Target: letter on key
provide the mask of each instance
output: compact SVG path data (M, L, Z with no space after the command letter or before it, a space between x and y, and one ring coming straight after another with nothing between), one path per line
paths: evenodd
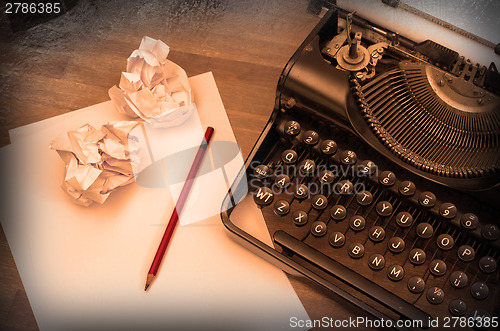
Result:
M272 203L274 196L271 190L267 187L261 187L255 192L254 197L254 202L260 206L266 206Z

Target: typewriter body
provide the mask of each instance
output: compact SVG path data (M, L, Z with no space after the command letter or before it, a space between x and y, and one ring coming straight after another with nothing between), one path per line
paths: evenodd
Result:
M284 270L304 275L380 319L420 321L425 329L434 318L462 318L468 327L483 328L495 326L500 310L500 207L500 90L498 72L493 64L488 67L470 62L456 52L432 41L414 42L339 8L332 8L323 17L286 65L279 80L274 110L224 203L222 220L229 232L253 249L281 266ZM253 208L264 217L272 242L268 245L237 223L243 208Z

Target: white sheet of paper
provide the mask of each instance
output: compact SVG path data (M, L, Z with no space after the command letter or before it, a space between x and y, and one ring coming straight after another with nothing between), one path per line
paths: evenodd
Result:
M392 8L379 1L353 0L340 0L336 3L339 7L349 11L355 11L357 15L418 43L430 39L457 52L466 59L470 59L473 65L477 62L484 66L489 66L490 62L495 62L498 68L500 64L500 56L494 52L491 48L467 38L446 28L415 15L400 8ZM435 2L438 7L440 2ZM452 3L448 1L448 6ZM444 4L442 8L447 8Z
M58 154L48 148L50 141L58 134L89 123L97 127L111 120L125 120L124 115L117 113L109 101L88 108L11 131L12 144L0 150L0 169L5 191L10 193L1 203L0 219L40 329L152 329L228 329L251 330L290 329L290 317L309 318L283 272L235 243L227 236L218 214L201 221L177 228L158 275L149 292L144 292L145 277L174 205L170 188L146 188L135 183L116 190L103 205L96 204L88 208L75 205L60 187L64 170ZM235 141L211 72L190 78L200 119L203 129L212 124L216 130L214 141ZM200 191L204 187L197 180L205 176L212 181L219 176L211 177L209 173L197 179L182 217L193 218L205 206L217 203L217 209L221 204L218 195ZM234 166L228 165L226 173L231 180L235 172ZM226 183L217 181L212 187L218 193ZM194 145L199 144L199 136L189 140Z

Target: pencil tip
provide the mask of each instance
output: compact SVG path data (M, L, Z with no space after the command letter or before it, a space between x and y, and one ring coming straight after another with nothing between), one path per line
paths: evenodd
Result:
M145 286L145 289L144 289L146 292L149 287L149 286L148 282Z

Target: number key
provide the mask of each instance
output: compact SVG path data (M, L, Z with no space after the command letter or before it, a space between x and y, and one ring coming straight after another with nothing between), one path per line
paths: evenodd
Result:
M402 194L404 196L411 196L415 193L416 189L416 187L414 183L410 181L404 181L399 184L398 189L401 195Z
M422 192L419 197L419 203L423 206L429 208L433 207L436 203L436 197L432 192L426 191L427 192Z
M461 225L467 230L472 230L476 229L479 223L479 221L478 217L474 214L470 213L465 213L461 218Z
M332 140L324 140L320 145L320 149L323 154L327 155L331 155L335 153L337 149L337 144Z
M447 202L445 203L443 203L440 207L439 212L441 216L447 219L452 219L456 216L457 212L457 209L455 205L451 203Z
M285 123L284 128L284 133L290 136L295 136L299 134L301 129L301 127L299 123L295 121L289 121Z
M303 137L303 141L306 145L313 146L317 144L319 140L319 136L318 133L312 130L310 130L305 132Z
M374 174L377 168L377 167L374 162L373 162L370 160L363 160L359 165L358 170L359 176L370 176Z
M379 177L379 181L382 185L386 186L390 186L394 185L395 181L396 181L396 177L394 173L390 171L385 171L381 173Z
M340 155L340 160L343 164L347 165L351 165L356 163L357 157L356 153L350 150L344 150Z

